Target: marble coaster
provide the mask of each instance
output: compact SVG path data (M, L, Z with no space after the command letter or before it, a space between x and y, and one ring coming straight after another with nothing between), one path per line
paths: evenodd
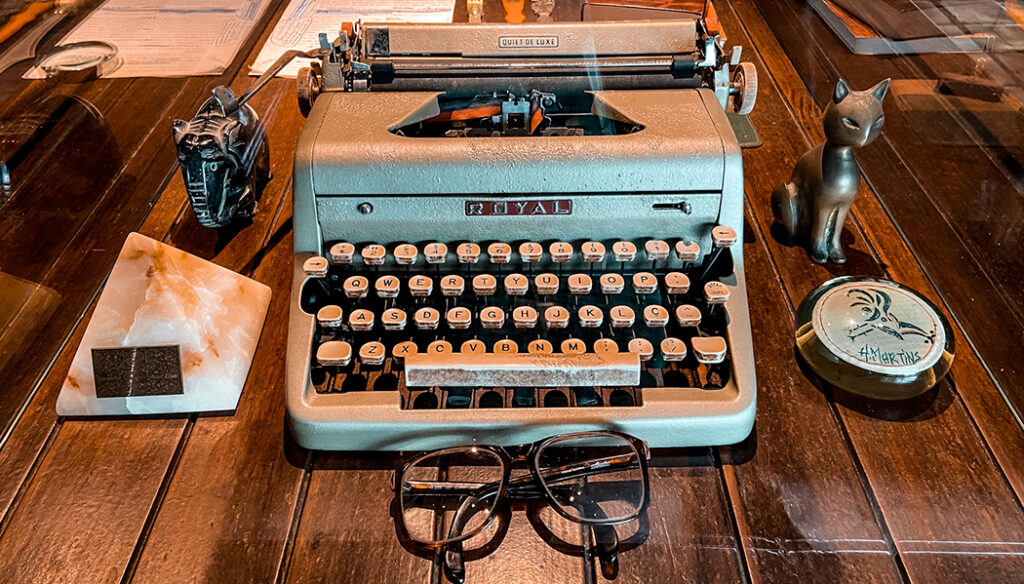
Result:
M57 414L64 416L141 415L212 411L229 411L235 409L246 379L265 319L271 295L269 287L217 265L139 234L130 233L107 281L57 400ZM97 398L93 369L92 349L144 346L179 345L183 394Z

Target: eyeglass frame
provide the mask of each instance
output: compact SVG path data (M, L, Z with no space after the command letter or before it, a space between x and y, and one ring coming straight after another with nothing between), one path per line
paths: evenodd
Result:
M647 443L640 438L613 430L594 430L554 435L531 443L513 446L481 445L457 446L428 451L412 458L396 469L392 477L392 488L398 504L398 523L405 536L418 544L430 549L439 548L469 540L487 529L499 514L493 512L502 502L509 499L508 489L511 481L511 473L514 462L523 461L528 462L529 480L524 485L539 484L543 490L543 497L554 511L564 518L575 523L591 526L609 526L627 523L641 516L650 505L650 486L648 465L651 455ZM434 542L423 542L413 537L405 523L405 505L401 490L407 471L424 459L449 453L468 451L472 449L480 450L493 454L502 464L502 474L494 503L488 518L481 525L456 537ZM541 477L539 455L551 443L586 438L591 437L612 437L621 439L629 443L637 455L638 465L642 479L642 495L640 503L632 514L619 518L609 519L590 519L580 516L574 516L563 509L548 485ZM517 450L524 449L524 453L514 456L509 453L509 449Z

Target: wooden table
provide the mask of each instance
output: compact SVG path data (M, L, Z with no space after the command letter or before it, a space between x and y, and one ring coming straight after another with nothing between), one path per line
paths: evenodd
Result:
M247 66L285 7L278 0L225 74L217 78L112 80L71 87L44 87L19 81L17 68L0 77L1 115L17 116L50 95L74 93L96 105L118 147L99 151L71 132L32 164L44 177L0 207L0 271L52 289L60 298L45 324L0 346L3 387L0 399L0 576L2 582L425 582L433 579L430 562L400 548L389 515L389 479L399 455L318 453L300 450L287 435L283 399L283 365L292 253L290 186L292 152L302 125L289 80L276 80L252 103L268 122L274 175L254 224L229 233L200 228L189 210L170 138L170 120L190 117L216 84L247 87ZM765 145L744 152L747 204L744 243L759 389L755 435L740 445L655 452L648 541L621 555L619 582L1014 582L1024 575L1024 435L1012 408L1024 405L1020 368L1022 350L1021 153L1018 148L952 148L920 141L890 99L884 138L860 152L866 179L843 238L851 261L843 266L816 266L801 249L783 246L772 237L769 193L808 145L821 139L820 112L839 74L861 89L883 77L910 78L973 70L964 55L877 58L850 56L810 10L790 0L719 0L717 12L731 44L742 45L761 76L761 93L752 117ZM134 229L266 283L276 291L247 385L234 415L164 419L70 420L57 417L53 405L100 287L127 233ZM860 402L807 379L794 358L794 303L823 280L846 273L888 276L919 290L953 316L958 352L952 373L923 399L896 407ZM517 512L503 543L493 554L468 564L468 582L582 582L582 560L552 550ZM60 175L60 160L83 156L75 176ZM992 57L1015 75L1014 54ZM969 134L971 125L951 110L950 119Z

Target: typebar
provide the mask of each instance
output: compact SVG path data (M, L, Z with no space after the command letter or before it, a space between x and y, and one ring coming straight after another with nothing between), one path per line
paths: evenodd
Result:
M406 385L413 387L493 386L516 387L632 386L639 384L640 372L639 356L635 353L527 354L516 353L504 354L469 354L451 353L435 355L420 353L405 358Z

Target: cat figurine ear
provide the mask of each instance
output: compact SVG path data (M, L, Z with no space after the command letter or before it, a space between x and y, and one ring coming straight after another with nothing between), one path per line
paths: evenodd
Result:
M891 78L887 78L877 84L869 90L874 97L880 101L883 101L887 93L891 80Z
M851 91L849 87L844 80L840 78L835 87L833 97L833 102L838 105L842 100L848 96Z

